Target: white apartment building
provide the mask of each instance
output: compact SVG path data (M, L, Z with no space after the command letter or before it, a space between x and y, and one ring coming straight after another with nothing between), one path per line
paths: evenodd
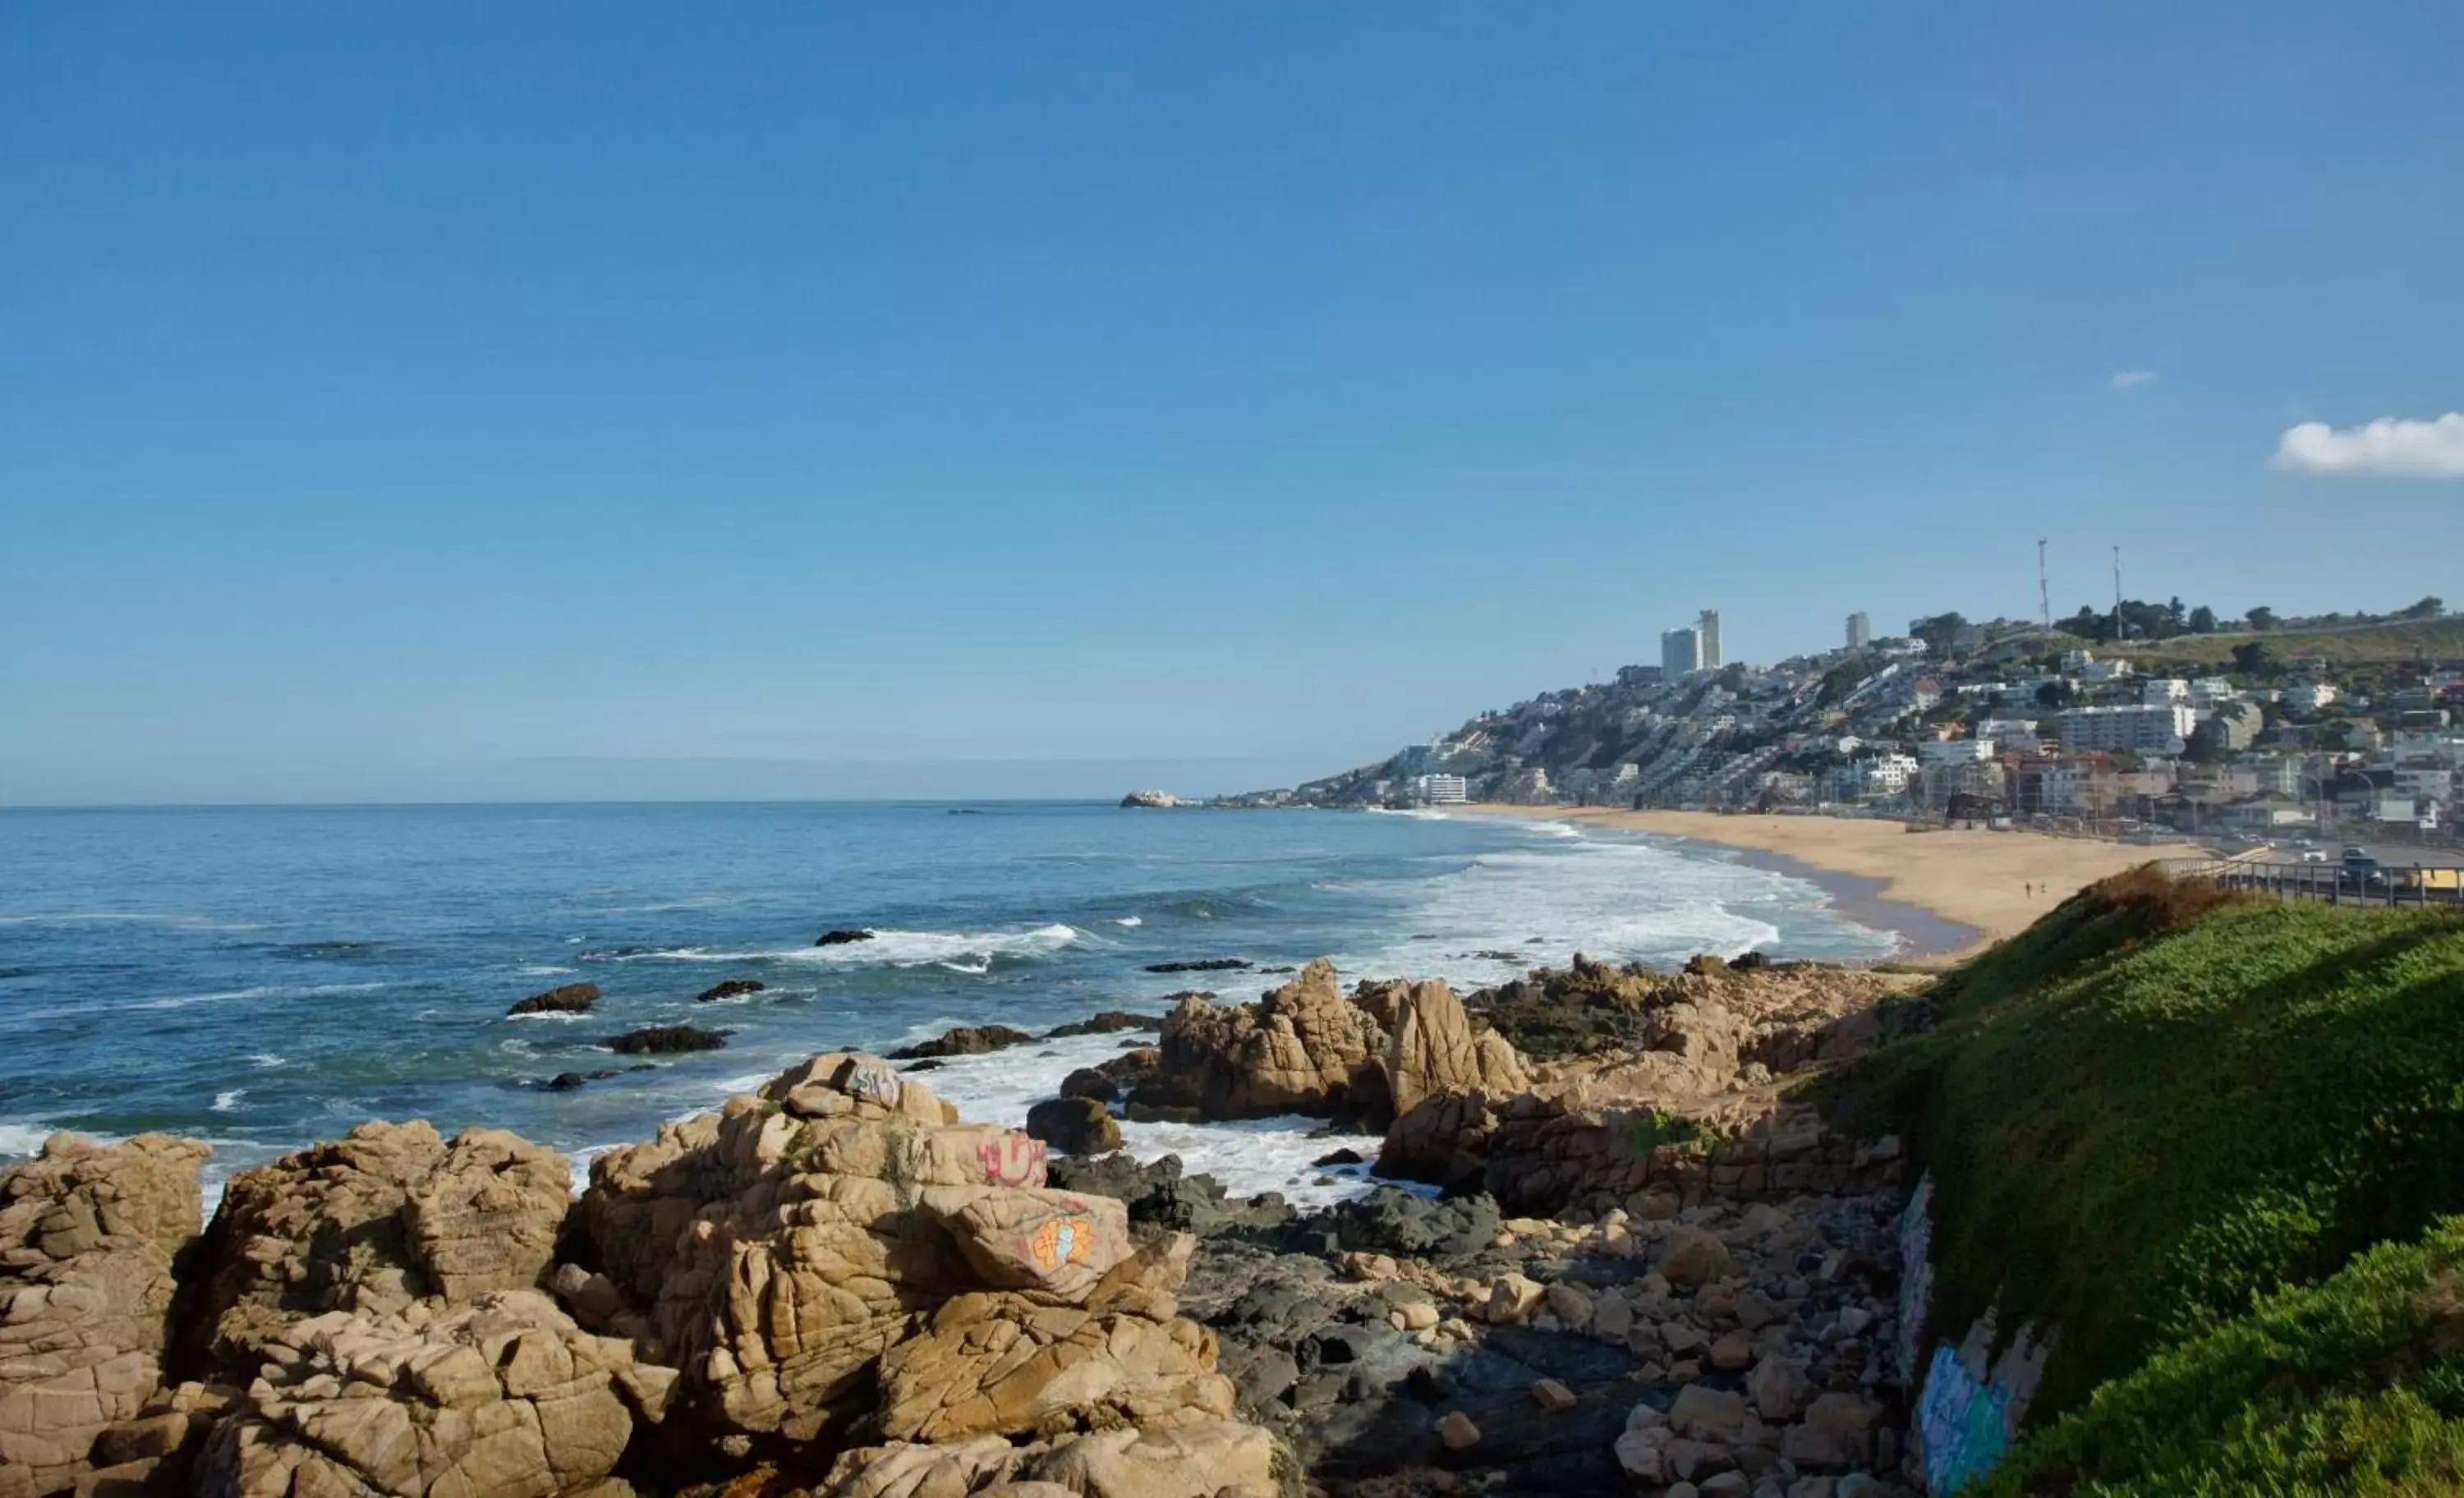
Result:
M2168 706L2178 703L2189 703L2192 699L2190 684L2187 680L2179 678L2147 678L2141 683L2141 704L2148 706Z
M2123 751L2145 754L2179 755L2195 725L2194 712L2185 703L2152 706L2084 707L2066 710L2057 716L2061 743L2073 751Z
M1694 628L1682 628L1663 631L1661 638L1663 679L1673 681L1705 668L1705 664L1701 634Z
M1700 665L1705 670L1719 670L1726 664L1721 632L1721 617L1717 609L1706 609L1700 612L1697 628L1700 644Z
M1468 803L1468 789L1465 778L1458 775L1433 773L1416 777L1412 782L1416 799L1426 804L1463 804Z
M2321 681L2301 683L2287 690L2284 694L2284 703L2290 711L2306 716L2313 715L2338 699L2339 693L2332 684Z
M2189 685L2190 701L2195 710L2210 711L2224 703L2240 699L2241 694L2228 679L2220 677L2193 679Z
M1924 765L1930 767L1987 762L1994 759L1997 751L1995 743L1990 738L1956 738L1920 742L1918 747L1919 759Z

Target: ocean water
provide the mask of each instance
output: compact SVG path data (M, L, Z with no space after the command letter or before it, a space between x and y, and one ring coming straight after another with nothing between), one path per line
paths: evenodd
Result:
M213 1143L209 1181L372 1117L505 1127L585 1158L749 1089L814 1050L891 1046L991 1020L1034 1030L1104 1008L1159 1009L1167 994L1196 986L1245 1001L1282 978L1246 972L1154 975L1147 964L1236 956L1271 967L1330 956L1346 977L1442 977L1467 990L1574 954L1673 964L1698 951L1856 958L1887 955L1895 938L1846 919L1815 885L1680 845L1538 821L1420 814L1145 811L1085 804L997 803L221 808L0 812L0 1157L30 1152L55 1128L106 1136L168 1130ZM1172 1152L1242 1192L1275 1189L1309 1203L1361 1189L1357 1171L1319 1171L1308 1162L1341 1143L1289 1118L1230 1127L1128 1126L1131 1146L1146 1157ZM1137 1039L1098 1035L953 1061L926 1079L974 1117L1015 1124L1070 1070ZM724 1050L651 1059L614 1055L605 1039L640 1025L688 1022L731 1032ZM590 1016L506 1018L515 1000L583 980L605 991ZM693 995L730 977L768 985L749 998L700 1004ZM551 1076L647 1063L571 1092L540 1087ZM817 948L813 938L831 927L871 927L876 940Z

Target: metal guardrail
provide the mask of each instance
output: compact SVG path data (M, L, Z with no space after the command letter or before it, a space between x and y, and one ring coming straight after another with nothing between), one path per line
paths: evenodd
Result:
M2226 889L2338 905L2394 908L2464 908L2464 872L2453 867L2381 865L2366 874L2337 864L2261 863L2241 858L2167 861L2162 866L2172 878L2200 880Z

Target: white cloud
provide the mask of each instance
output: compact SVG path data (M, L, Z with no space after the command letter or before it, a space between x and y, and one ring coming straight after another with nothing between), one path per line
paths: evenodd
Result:
M2290 473L2418 478L2464 478L2464 412L2450 412L2431 420L2381 418L2360 427L2339 430L2321 422L2303 422L2283 431L2272 466Z
M2152 370L2131 369L2118 372L2111 377L2110 383L2113 388L2120 390L2128 390L2155 383L2159 378L2158 372Z

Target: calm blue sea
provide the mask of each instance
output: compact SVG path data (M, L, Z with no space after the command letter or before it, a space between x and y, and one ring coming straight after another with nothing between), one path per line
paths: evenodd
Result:
M213 1179L372 1116L502 1126L581 1156L705 1108L820 1048L887 1046L957 1024L996 1020L1030 1028L1203 985L1243 1000L1279 980L1242 973L1156 976L1147 963L1226 957L1282 965L1328 955L1352 978L1439 975L1470 988L1574 953L1673 963L1699 950L1854 958L1887 954L1893 938L1845 920L1813 884L1671 844L1582 831L1562 823L1369 813L1136 811L1093 804L990 804L973 807L903 804L633 804L0 811L0 1154L30 1152L54 1128L108 1135L165 1129L214 1142ZM1299 1124L1222 1130L1132 1129L1143 1154L1174 1149L1248 1189L1310 1190L1305 1157L1325 1148ZM1101 1036L954 1064L932 1079L974 1115L1013 1123L1067 1071L1122 1044ZM539 1087L550 1075L628 1065L603 1042L633 1026L688 1021L731 1031L729 1046L561 1092ZM606 993L589 1017L507 1019L509 1003L550 986L583 980ZM728 977L768 984L747 1000L696 1004L692 996ZM816 949L813 937L831 927L873 927L876 941Z

